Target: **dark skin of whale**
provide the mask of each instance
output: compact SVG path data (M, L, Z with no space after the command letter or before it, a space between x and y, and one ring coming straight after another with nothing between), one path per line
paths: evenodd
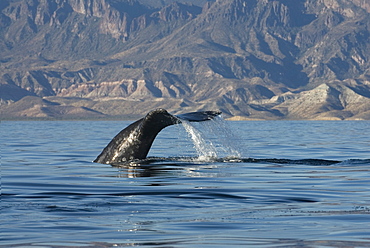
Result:
M143 118L131 124L117 134L103 150L102 152L93 162L105 164L113 164L126 163L132 161L145 159L151 147L154 140L159 132L166 127L175 124L180 124L182 120L193 122L198 122L210 120L221 114L221 112L215 111L209 111L195 112L178 115L172 115L163 109L158 109L150 112Z

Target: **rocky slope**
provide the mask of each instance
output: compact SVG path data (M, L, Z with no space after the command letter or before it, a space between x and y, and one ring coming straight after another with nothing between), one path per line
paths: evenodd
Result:
M141 115L154 108L163 107L175 113L208 109L222 110L226 117L237 116L260 119L370 119L370 12L370 6L367 0L230 0L179 2L170 1L126 0L1 0L0 7L0 118L104 118L115 116L130 118Z

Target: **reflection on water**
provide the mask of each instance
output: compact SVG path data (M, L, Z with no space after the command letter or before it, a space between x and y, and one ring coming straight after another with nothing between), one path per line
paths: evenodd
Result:
M179 171L183 172L185 166L187 174L184 176L193 177L209 177L210 175L195 173L199 168L205 168L210 169L219 167L218 163L268 163L276 165L290 164L295 165L300 165L298 164L316 166L332 165L341 163L350 164L357 164L370 163L370 160L354 160L340 161L334 160L312 159L301 159L297 160L289 159L264 159L229 157L224 158L210 157L201 155L200 157L174 157L164 158L150 157L144 160L139 160L132 162L112 164L112 167L121 168L122 173L119 177L128 177L132 178L139 177L150 177L157 176L166 172ZM193 169L195 164L197 169ZM220 177L218 174L214 177ZM223 176L227 176L224 173Z
M128 246L167 247L222 247L229 246L278 247L370 247L368 224L370 220L370 162L368 152L370 148L368 122L241 122L223 123L239 134L234 138L234 143L241 147L241 156L229 158L229 152L218 149L216 138L204 136L211 140L218 153L216 158L199 159L191 141L181 126L171 127L160 133L154 145L148 160L115 167L91 162L112 137L128 124L127 122L1 122L1 146L2 152L1 247L124 247Z

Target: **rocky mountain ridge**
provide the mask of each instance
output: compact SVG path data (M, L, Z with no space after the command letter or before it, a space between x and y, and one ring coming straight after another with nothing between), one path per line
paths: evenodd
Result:
M114 116L129 117L141 115L154 108L163 107L175 113L208 109L222 110L226 117L237 116L254 119L370 119L370 6L366 0L222 0L205 2L202 6L168 1L163 6L158 2L127 0L7 0L0 2L0 118L105 118Z

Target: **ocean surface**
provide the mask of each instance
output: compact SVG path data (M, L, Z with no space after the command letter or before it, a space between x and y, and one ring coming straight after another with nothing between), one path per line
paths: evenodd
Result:
M221 247L370 247L370 121L250 121L230 122L219 119L202 123L171 126L163 130L156 139L146 161L140 161L118 167L91 162L117 133L131 122L124 121L5 121L0 123L1 141L1 204L0 247Z

